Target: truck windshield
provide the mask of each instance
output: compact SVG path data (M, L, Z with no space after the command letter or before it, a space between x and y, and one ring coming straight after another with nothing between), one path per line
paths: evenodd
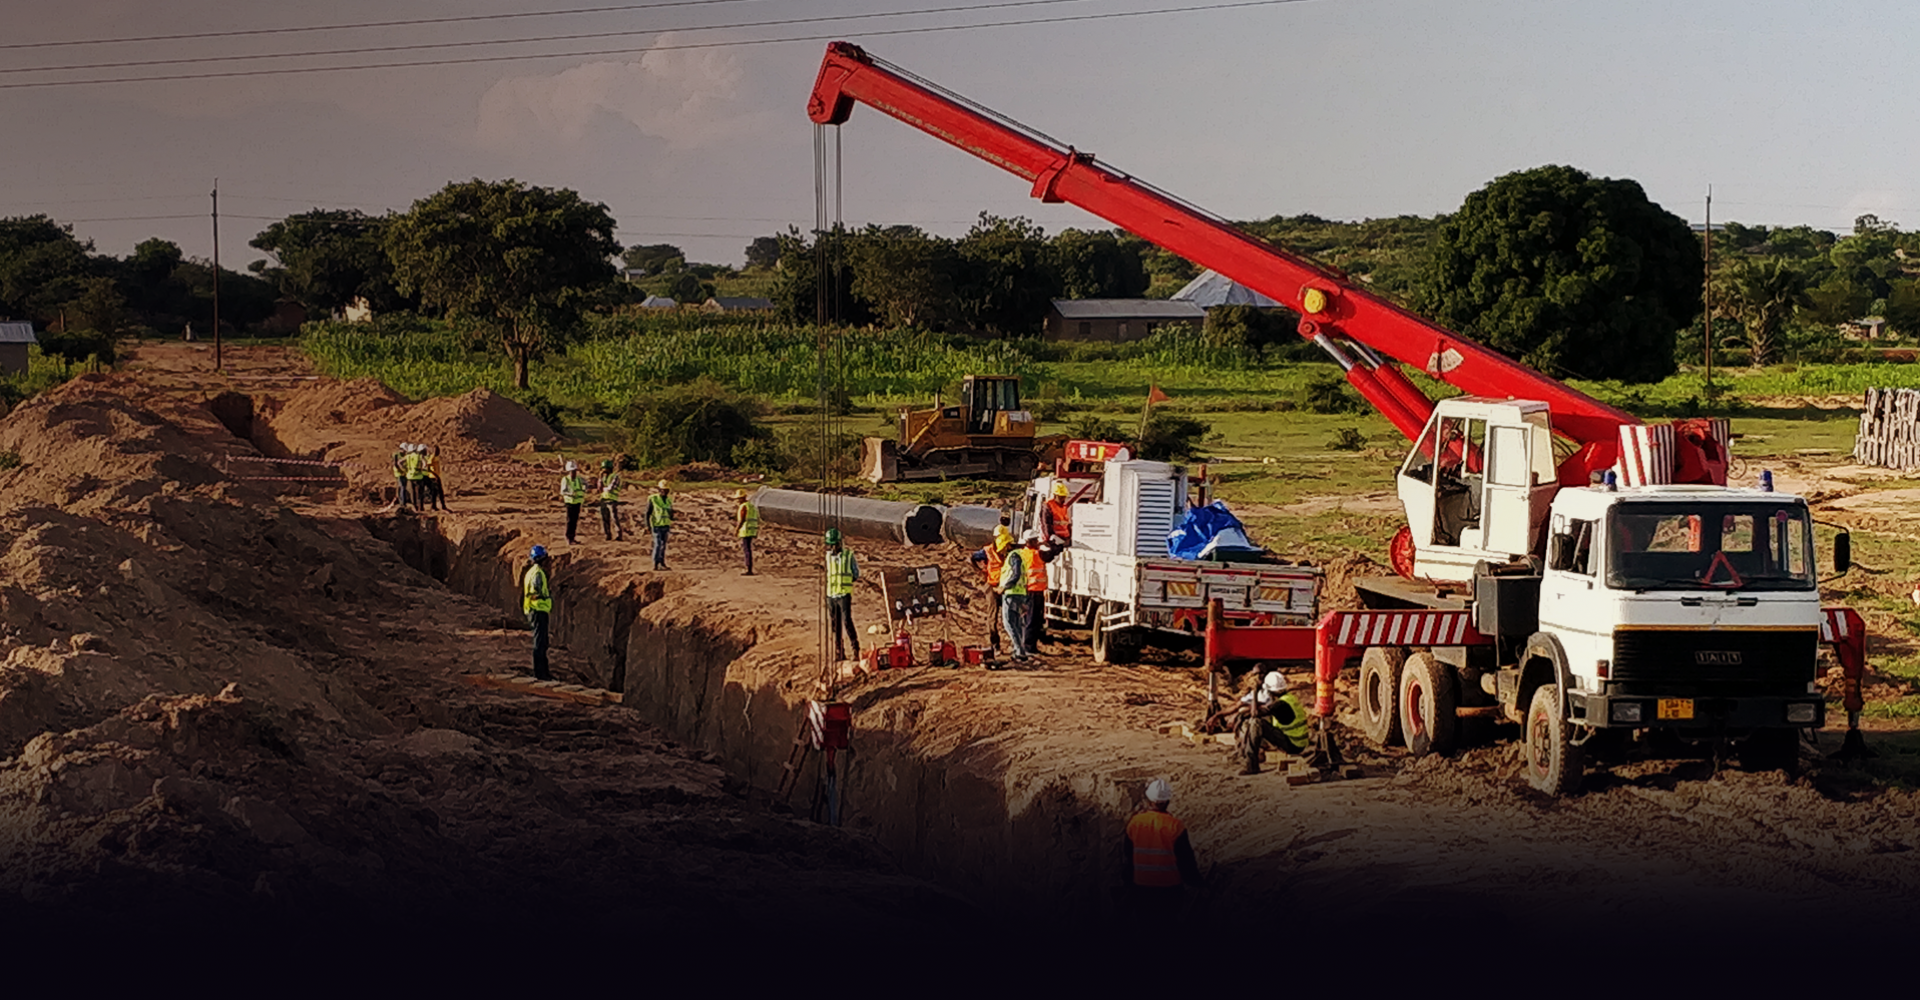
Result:
M1810 590L1816 586L1810 514L1799 502L1767 502L1675 501L1671 502L1628 502L1617 507L1609 519L1607 581L1611 588L1638 590Z

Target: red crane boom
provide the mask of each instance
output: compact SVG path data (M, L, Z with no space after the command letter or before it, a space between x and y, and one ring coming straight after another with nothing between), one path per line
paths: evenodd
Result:
M1034 198L1073 204L1171 252L1209 268L1292 308L1301 315L1300 334L1325 349L1345 370L1348 381L1410 440L1418 437L1435 405L1389 359L1401 361L1476 396L1541 400L1549 405L1555 430L1579 446L1560 468L1561 482L1585 484L1590 474L1611 467L1619 455L1620 427L1640 424L1641 420L1405 310L1361 288L1340 271L1277 248L1227 222L1082 153L875 58L849 42L829 44L808 106L812 121L825 125L844 124L858 101L1030 181ZM1703 445L1697 429L1682 428L1676 445L1674 482L1712 481L1714 465L1687 453Z

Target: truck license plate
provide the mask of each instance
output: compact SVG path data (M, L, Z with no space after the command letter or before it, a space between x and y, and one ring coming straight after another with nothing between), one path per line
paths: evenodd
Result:
M1657 718L1663 720L1688 720L1694 718L1694 703L1692 699L1659 699L1657 707Z

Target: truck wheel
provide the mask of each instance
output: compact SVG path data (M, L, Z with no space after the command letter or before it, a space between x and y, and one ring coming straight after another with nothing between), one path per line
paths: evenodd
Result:
M1528 782L1535 789L1551 796L1563 796L1576 789L1584 772L1581 749L1572 745L1570 727L1563 716L1558 684L1547 684L1536 689L1529 706L1525 725L1524 752Z
M1748 771L1766 771L1781 770L1792 776L1798 772L1800 732L1794 729L1762 729L1754 732L1741 742L1738 752L1741 766Z
M1386 747L1401 742L1401 732L1398 693L1407 650L1397 647L1368 647L1361 660L1357 695L1360 725L1363 734L1377 746Z
M1416 652L1405 659L1398 687L1399 715L1401 733L1408 749L1416 756L1450 753L1454 749L1457 724L1456 710L1458 699L1452 668L1439 662L1429 652Z
M1101 664L1129 664L1137 662L1144 644L1144 633L1141 629L1130 627L1114 628L1103 623L1108 615L1117 613L1118 609L1112 602L1102 602L1098 607L1093 625L1092 643L1094 662Z

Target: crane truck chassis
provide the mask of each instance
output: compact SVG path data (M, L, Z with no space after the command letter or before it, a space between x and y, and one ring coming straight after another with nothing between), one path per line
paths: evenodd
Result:
M1337 673L1358 662L1362 727L1376 742L1404 741L1415 754L1450 750L1464 716L1521 722L1532 785L1558 795L1579 782L1582 749L1602 731L1654 728L1744 739L1750 759L1791 765L1800 731L1824 724L1824 701L1814 685L1819 643L1831 642L1845 671L1850 746L1857 745L1865 634L1857 612L1820 607L1809 508L1799 497L1727 486L1729 432L1725 419L1695 418L1654 426L1386 301L1336 270L1281 249L1104 163L887 64L847 42L829 44L808 105L817 125L842 125L860 102L1023 178L1039 200L1072 204L1288 306L1302 316L1298 332L1340 366L1350 384L1415 445L1395 480L1408 519L1389 546L1396 578L1356 585L1371 609L1331 612L1315 626L1208 624L1208 659L1311 660L1319 740L1327 745ZM1470 394L1435 402L1398 369L1409 364ZM1848 568L1845 534L1834 542L1835 569Z

